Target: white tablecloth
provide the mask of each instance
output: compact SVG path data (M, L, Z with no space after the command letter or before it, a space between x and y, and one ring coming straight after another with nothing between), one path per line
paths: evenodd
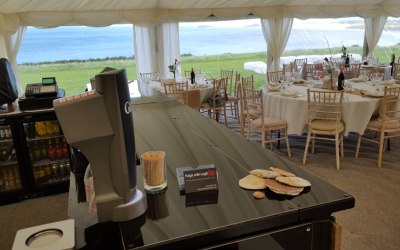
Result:
M142 96L158 96L163 95L165 94L165 90L164 88L159 81L150 81L146 82L142 81L139 81L138 89ZM211 97L213 89L212 84L207 84L196 86L196 87L189 84L188 88L188 92L189 91L200 89L200 94L201 102L203 102L207 100L207 99Z
M292 97L282 96L280 92L270 92L264 88L263 90L264 112L266 116L280 118L286 121L288 125L288 134L292 134L301 135L307 131L308 117L307 88L308 87L292 85L291 88L293 88L299 93L299 97ZM344 95L342 118L345 124L345 129L344 134L347 136L349 132L356 132L362 135L373 113L377 111L379 102L379 98L372 98L346 93Z

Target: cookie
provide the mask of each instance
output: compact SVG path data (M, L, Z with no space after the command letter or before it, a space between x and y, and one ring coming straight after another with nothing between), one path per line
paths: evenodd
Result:
M280 175L276 172L268 170L260 169L257 169L250 171L251 174L259 177L266 178L275 178Z
M311 183L307 180L304 179L300 177L291 177L279 176L275 178L277 181L282 183L285 184L292 186L299 187L306 187L311 186Z
M292 177L296 176L295 175L295 174L289 172L279 168L271 167L270 168L271 170L283 176Z
M253 190L258 190L265 189L265 184L262 178L250 174L243 178L239 180L239 186L246 189Z

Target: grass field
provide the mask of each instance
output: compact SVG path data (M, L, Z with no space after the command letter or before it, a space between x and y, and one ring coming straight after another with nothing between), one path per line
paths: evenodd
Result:
M90 78L94 76L106 67L121 68L126 68L128 79L131 80L136 79L136 65L133 59L115 59L113 60L91 61L59 62L40 64L23 64L19 65L20 76L23 89L27 83L41 82L42 77L48 77L52 76L56 77L59 88L65 89L67 97L84 91L86 83L90 83ZM253 73L255 80L255 85L257 88L261 86L265 83L265 74L258 74L252 71L243 70L244 63L250 61L262 61L266 62L266 52L258 53L234 54L228 54L209 56L181 56L182 72L191 68L200 69L209 77L218 77L221 69L228 69L240 72L242 76L249 76ZM379 57L381 63L389 63L391 53L395 53L400 56L400 46L392 47L380 47L374 50L375 56ZM285 51L284 56L290 56L318 54L329 54L328 49L315 49L311 50L301 50ZM348 53L355 54L362 54L362 48L357 47L348 48ZM331 48L332 54L340 53L340 48Z

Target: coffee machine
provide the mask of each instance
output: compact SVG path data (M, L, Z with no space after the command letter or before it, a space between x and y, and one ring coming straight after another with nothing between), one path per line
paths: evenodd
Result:
M143 215L147 210L146 200L142 192L136 188L136 157L134 131L128 84L125 69L118 70L107 68L94 77L94 90L82 93L77 95L55 100L53 105L65 137L68 143L78 149L85 155L89 162L92 170L97 210L98 222L105 224L109 223L124 224Z

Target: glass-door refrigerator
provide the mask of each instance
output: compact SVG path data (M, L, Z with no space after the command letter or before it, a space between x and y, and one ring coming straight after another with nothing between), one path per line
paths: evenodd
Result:
M69 147L61 131L59 123L56 119L37 119L33 120L25 120L23 123L24 133L33 177L34 189L52 192L48 187L52 186L53 187L59 185L63 186L69 182L70 159L69 158Z
M0 192L1 196L8 196L12 193L16 193L21 192L23 188L23 184L21 178L21 173L17 157L16 148L14 140L14 134L13 123L5 119L1 119L0 122Z

